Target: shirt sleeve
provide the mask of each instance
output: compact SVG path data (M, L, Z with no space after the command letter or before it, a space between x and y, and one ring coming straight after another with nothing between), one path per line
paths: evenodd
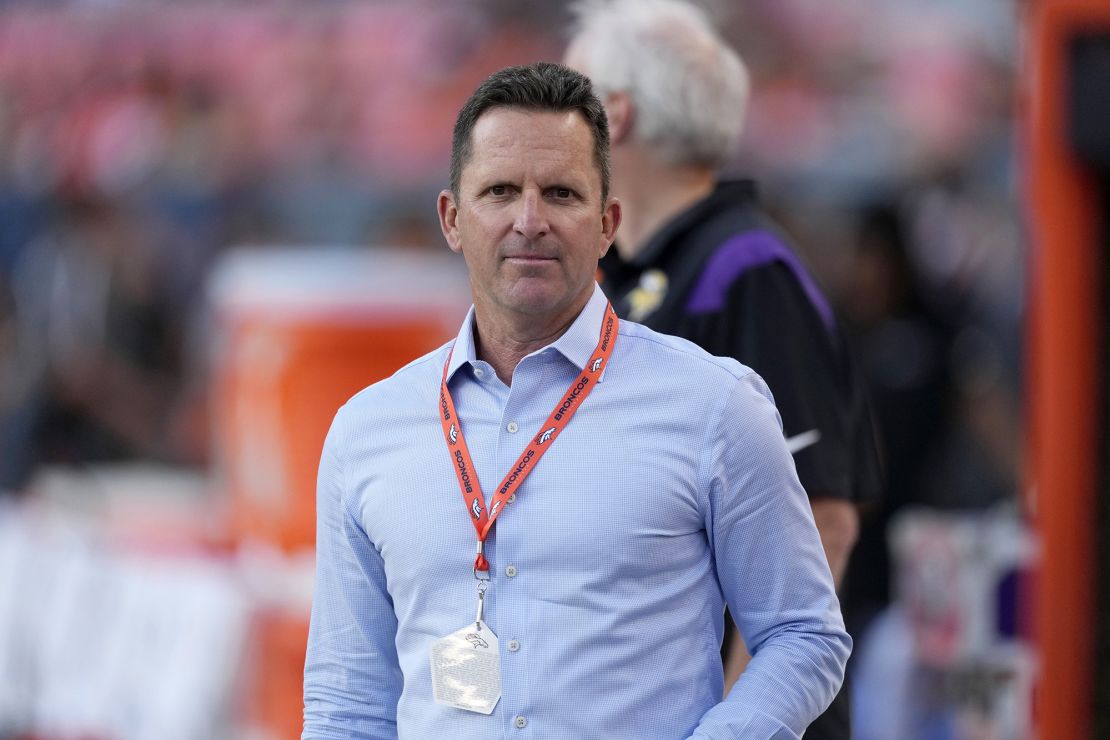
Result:
M395 646L397 622L386 583L383 560L352 513L344 473L343 409L339 410L325 441L318 475L317 512L316 577L304 677L304 731L301 740L396 739L396 708L403 683Z
M751 372L739 380L725 404L707 450L704 491L705 524L722 590L736 623L753 658L726 698L703 716L692 737L698 740L733 738L800 738L808 724L826 709L840 687L851 646L811 511L780 430L780 422L770 393L760 377Z

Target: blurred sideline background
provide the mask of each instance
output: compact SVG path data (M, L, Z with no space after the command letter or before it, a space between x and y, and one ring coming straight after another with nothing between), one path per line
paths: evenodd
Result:
M433 199L446 182L453 116L480 79L505 65L560 58L567 15L562 2L172 3L111 2L0 3L0 700L0 738L293 738L299 733L301 672L311 590L315 466L334 410L352 393L453 336L469 302L464 271L441 241ZM840 312L871 387L887 457L889 488L884 504L867 513L844 603L855 637L857 738L1031 738L1035 656L1016 607L1019 581L1037 553L1022 511L1022 329L1027 241L1019 203L1017 130L1019 7L1001 0L930 2L922 0L748 0L708 5L753 72L754 94L735 172L754 176Z

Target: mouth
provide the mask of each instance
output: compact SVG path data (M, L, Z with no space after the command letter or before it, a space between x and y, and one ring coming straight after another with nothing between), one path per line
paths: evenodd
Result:
M520 255L507 255L504 259L509 262L514 262L520 264L539 264L557 261L557 258L540 255L526 254Z

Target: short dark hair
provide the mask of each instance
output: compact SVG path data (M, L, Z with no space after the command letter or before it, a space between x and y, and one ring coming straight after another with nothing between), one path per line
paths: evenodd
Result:
M527 110L561 112L576 110L581 114L591 129L594 146L594 160L601 176L602 204L608 196L610 181L609 129L604 107L594 93L590 80L585 76L563 65L541 62L528 65L508 67L493 74L480 84L461 109L454 126L452 146L450 177L452 193L458 198L462 171L470 159L472 144L472 131L481 115L491 108L506 107Z

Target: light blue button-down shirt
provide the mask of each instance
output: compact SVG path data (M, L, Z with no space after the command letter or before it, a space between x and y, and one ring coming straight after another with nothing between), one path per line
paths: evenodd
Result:
M317 576L305 673L305 738L511 739L797 738L838 691L850 645L808 502L785 446L771 394L758 375L732 359L712 357L693 344L623 320L612 358L599 384L499 518L485 547L493 576L486 598L485 620L500 640L502 696L491 716L438 705L433 699L429 653L433 642L473 622L477 599L472 569L476 539L447 451L438 415L438 389L448 344L356 395L339 411L324 446L318 485ZM597 289L584 310L561 339L521 359L508 386L474 353L472 308L456 340L448 381L483 490L488 497L587 362L597 342L606 297ZM754 658L725 700L719 652L726 601Z

